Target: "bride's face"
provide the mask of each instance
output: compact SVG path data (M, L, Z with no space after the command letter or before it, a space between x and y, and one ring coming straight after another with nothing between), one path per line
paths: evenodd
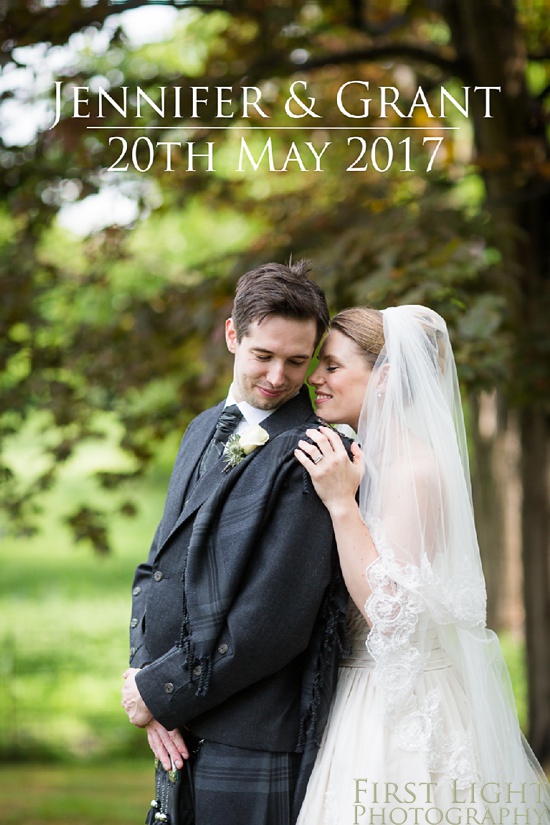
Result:
M360 349L352 340L337 330L332 330L325 339L319 354L319 364L307 381L316 391L315 404L318 415L330 423L344 423L350 425L356 432L365 393L372 371Z

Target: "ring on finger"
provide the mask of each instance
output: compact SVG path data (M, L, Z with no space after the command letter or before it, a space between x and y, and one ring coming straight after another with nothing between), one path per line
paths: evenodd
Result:
M319 454L313 461L314 464L318 464L323 458L324 457L323 454Z

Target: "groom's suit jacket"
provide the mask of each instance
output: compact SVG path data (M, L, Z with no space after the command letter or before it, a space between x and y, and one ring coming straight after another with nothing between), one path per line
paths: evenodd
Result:
M197 462L212 437L223 403L201 414L190 424L182 440L170 482L164 514L155 535L147 563L139 566L134 579L131 639L131 666L144 668L137 674L137 686L152 715L169 729L186 725L200 737L235 746L272 751L301 751L322 733L335 681L347 596L341 579L330 518L293 453L306 428L318 425L306 388L261 423L270 439L225 473L222 459L196 481Z

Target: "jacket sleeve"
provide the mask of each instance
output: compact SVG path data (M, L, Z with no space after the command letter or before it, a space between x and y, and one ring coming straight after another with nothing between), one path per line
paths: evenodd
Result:
M335 562L335 546L330 518L326 509L308 482L305 471L292 455L286 464L284 482L278 484L262 526L236 596L227 613L226 621L211 659L207 691L196 690L201 678L201 664L187 670L183 650L179 647L173 647L137 675L137 684L143 699L154 717L169 729L177 727L222 703L234 694L282 668L306 650Z

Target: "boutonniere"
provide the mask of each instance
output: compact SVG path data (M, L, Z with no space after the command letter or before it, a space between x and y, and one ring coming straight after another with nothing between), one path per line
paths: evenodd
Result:
M230 436L224 448L223 455L227 463L224 472L237 465L249 454L258 447L263 446L269 439L269 435L260 425L251 425L242 435L234 434Z

